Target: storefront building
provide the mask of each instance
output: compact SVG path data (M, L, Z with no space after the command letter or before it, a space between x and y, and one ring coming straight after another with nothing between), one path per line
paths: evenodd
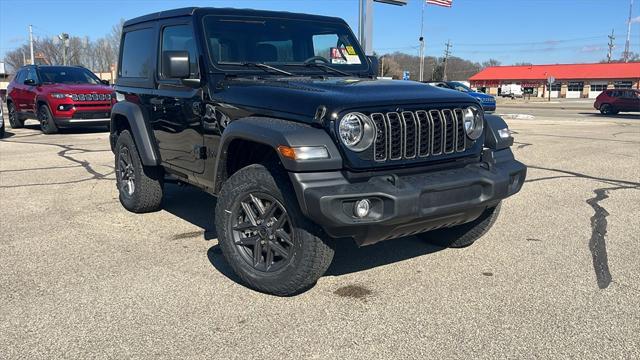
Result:
M522 93L540 97L565 98L595 98L604 90L614 88L631 88L640 89L640 62L633 63L568 64L552 65L506 66L491 67L484 69L469 79L471 87L493 95L501 95L501 88L506 85L519 85L522 89ZM555 80L549 88L547 83L550 78Z

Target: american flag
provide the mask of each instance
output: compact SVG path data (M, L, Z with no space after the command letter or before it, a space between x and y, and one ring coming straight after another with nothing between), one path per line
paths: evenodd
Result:
M441 6L446 7L451 7L452 5L452 1L454 0L426 0L426 3L429 4Z

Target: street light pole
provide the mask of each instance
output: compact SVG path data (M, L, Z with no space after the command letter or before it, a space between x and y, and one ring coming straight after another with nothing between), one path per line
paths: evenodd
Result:
M422 4L421 19L421 27L419 40L420 44L420 69L419 78L420 82L424 81L424 64L425 52L424 33L423 35L424 29L424 17L425 3L423 0Z
M32 25L29 25L29 33L30 49L30 53L31 65L35 65L34 54L33 40L33 36Z

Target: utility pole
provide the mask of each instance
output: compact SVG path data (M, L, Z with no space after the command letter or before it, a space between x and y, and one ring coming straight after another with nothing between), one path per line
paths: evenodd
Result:
M444 56L444 62L443 77L443 81L447 81L447 66L448 58L450 54L450 49L452 46L450 41L449 39L445 45L446 46Z
M612 59L612 52L615 47L614 41L615 41L614 31L612 28L612 32L611 35L608 36L609 40L608 47L609 48L607 56L608 62L610 63Z
M420 48L419 53L420 59L420 64L419 81L422 82L424 81L424 62L425 54L424 31L424 14L425 8L426 6L424 1L422 1L421 23L420 38L419 36Z
M35 65L34 55L33 38L32 25L29 25L29 33L30 49L30 53L31 65Z
M623 55L624 61L628 63L630 56L630 46L631 26L632 13L633 5L633 0L630 0L630 5L628 21L627 38L626 37L625 49Z

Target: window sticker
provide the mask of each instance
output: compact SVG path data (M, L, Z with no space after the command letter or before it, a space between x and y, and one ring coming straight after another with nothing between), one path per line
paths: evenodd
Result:
M357 65L361 64L360 58L355 51L351 45L346 47L336 48L331 48L330 54L331 58L330 60L332 64L345 64L349 65L353 64ZM350 51L353 53L351 55Z

